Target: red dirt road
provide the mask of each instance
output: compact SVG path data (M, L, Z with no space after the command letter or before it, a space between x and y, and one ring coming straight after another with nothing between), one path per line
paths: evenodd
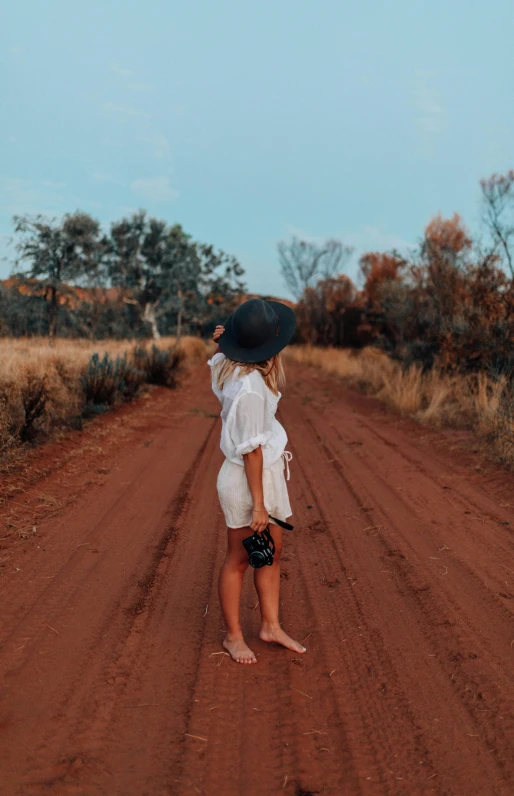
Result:
M475 454L463 452L459 437L419 428L314 371L293 371L281 409L294 457L290 484L296 531L286 537L282 584L283 626L309 648L304 657L259 642L255 591L248 576L243 597L243 621L259 664L249 667L237 666L221 653L222 625L216 592L217 573L223 557L226 533L214 486L220 464L218 407L209 390L206 368L199 368L176 393L157 390L150 399L106 417L85 432L34 455L32 483L1 508L0 534L38 517L36 536L8 536L0 542L0 767L1 796L77 795L86 796L233 796L399 794L512 794L514 790L514 543L514 479L491 466L480 469Z

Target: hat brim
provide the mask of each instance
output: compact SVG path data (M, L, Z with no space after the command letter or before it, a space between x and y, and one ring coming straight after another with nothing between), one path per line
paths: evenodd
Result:
M253 363L262 362L277 354L288 345L294 334L296 327L296 319L293 310L283 303L269 300L267 302L276 313L279 319L279 332L261 346L252 349L243 347L237 342L232 327L232 314L227 320L224 333L217 341L221 352L228 358L236 362Z

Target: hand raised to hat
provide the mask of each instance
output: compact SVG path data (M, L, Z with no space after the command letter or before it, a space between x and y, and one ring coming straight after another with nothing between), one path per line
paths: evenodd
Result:
M241 363L259 363L271 358L279 353L292 340L295 330L295 315L291 308L280 302L258 298L251 298L239 305L225 322L223 334L217 327L213 336L218 343L221 352L230 360Z
M217 325L214 331L212 336L215 343L221 336L225 331L225 327L221 325Z

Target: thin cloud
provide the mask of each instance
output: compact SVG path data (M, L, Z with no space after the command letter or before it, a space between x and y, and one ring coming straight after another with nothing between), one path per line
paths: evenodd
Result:
M442 106L437 100L434 92L425 88L415 90L415 103L418 110L418 114L416 118L416 123L423 134L430 135L436 135L442 132L445 126L444 114L444 110Z
M25 180L11 177L0 180L0 194L3 200L0 204L0 210L10 216L21 216L27 214L32 216L39 215L53 218L69 210L69 198L67 202L64 190L66 184L41 180Z
M41 184L43 187L52 189L59 190L66 188L66 183L62 182L47 181L43 181Z
M313 235L309 233L303 229L290 224L286 224L285 228L286 232L286 236L295 237L306 242L313 243L321 243L326 240L326 237Z
M116 74L122 77L132 77L134 73L132 70L124 68L116 61L112 61L109 65L110 70Z
M97 212L103 209L103 204L91 199L68 193L66 183L37 180L30 180L15 178L0 179L0 195L2 199L0 208L7 216L24 215L36 216L41 215L50 219L57 218L78 208L87 212Z
M155 93L155 87L150 83L140 80L136 80L132 82L126 84L126 88L131 91L137 93Z
M63 196L61 192L64 184L58 183L47 183L16 178L6 178L1 181L1 190L4 200L0 207L11 215L21 215L26 213L50 215L54 214L63 203Z
M397 234L372 225L363 225L360 229L355 232L350 232L344 236L344 242L353 246L359 255L369 251L389 251L395 249L401 254L407 255L414 246L411 242L407 241Z
M418 132L418 140L423 154L430 154L434 145L446 127L446 117L445 110L440 98L438 90L434 83L434 73L425 71L418 74L417 83L412 90L413 102L415 113L414 121Z
M14 46L10 47L8 51L11 59L13 62L19 65L26 63L26 55L27 53L25 48L20 46Z
M286 236L294 236L307 242L321 244L329 238L340 239L344 244L352 246L358 252L396 249L401 252L405 252L414 245L400 236L375 225L364 225L357 230L325 235L315 235L293 225L285 224Z
M108 101L108 102L103 103L103 109L108 112L117 115L136 118L150 118L149 114L131 105L120 104Z
M168 140L164 134L160 133L153 133L141 139L151 146L154 156L159 159L160 159L170 156L170 146Z
M133 70L123 67L116 61L112 61L109 65L110 71L119 77L122 78L125 88L132 92L147 93L151 93L155 90L152 84L139 79L137 75Z
M107 183L121 185L120 181L115 178L103 173L97 172L93 172L92 177L93 181L103 183Z
M170 186L169 177L156 177L156 178L144 180L142 179L133 181L130 186L132 191L136 194L150 201L154 201L158 202L172 199L178 197L178 192Z
M127 205L117 205L112 208L111 214L113 218L117 220L121 217L128 217L133 215L139 212L140 208L135 207Z

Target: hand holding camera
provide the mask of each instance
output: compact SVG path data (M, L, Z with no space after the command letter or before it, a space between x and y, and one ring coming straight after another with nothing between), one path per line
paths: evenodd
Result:
M265 529L261 532L254 531L252 536L241 541L248 554L250 566L254 568L260 568L265 565L272 566L274 560L275 544L270 532L269 526L267 523ZM287 530L293 530L293 525L268 515L265 509L263 509L267 519Z
M261 533L254 532L252 536L243 540L242 543L248 553L249 563L252 568L260 568L266 565L273 566L275 548L275 544L268 527Z
M268 525L269 519L267 511L264 507L253 509L252 514L252 521L250 527L254 532L261 533L266 529Z

